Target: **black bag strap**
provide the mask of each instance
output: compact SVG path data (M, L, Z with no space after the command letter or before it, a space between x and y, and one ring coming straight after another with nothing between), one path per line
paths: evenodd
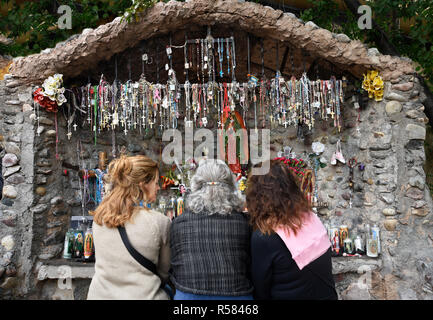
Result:
M122 240L124 244L128 251L135 260L150 271L152 272L159 277L161 281L161 286L159 287L163 287L165 286L164 282L158 273L156 265L153 262L146 258L137 251L131 244L127 235L125 227L119 226L118 229Z

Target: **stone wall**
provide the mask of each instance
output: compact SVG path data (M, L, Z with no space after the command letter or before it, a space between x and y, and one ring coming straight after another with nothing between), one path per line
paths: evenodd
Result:
M420 99L421 89L417 78L408 76L385 84L385 99L379 103L369 99L368 106L361 111L359 123L351 98L353 86L346 88L346 101L342 109L344 128L341 133L322 121L317 122L314 132L303 140L297 140L295 128L278 127L271 130L271 156L275 156L284 146L290 146L298 156L307 157L311 150L311 143L317 140L325 144L324 158L328 160L327 166L318 171L319 196L329 207L320 209L318 213L324 223L337 226L345 223L351 232L362 234L366 224L377 224L381 229L382 254L377 258L364 258L343 257L333 258L334 271L337 288L342 299L432 299L433 220L431 216L432 201L425 183L424 162L425 117ZM77 151L77 140L81 140L83 151L79 154L87 169L97 167L99 151L106 151L111 161L113 155L112 134L107 132L97 136L96 144L92 133L86 127L74 133L70 141L66 138L66 120L62 113L58 113L59 160L55 156L55 133L54 115L40 111L40 128L37 133L36 119L31 104L31 87L15 87L14 79L7 77L0 85L0 102L3 176L5 180L4 195L0 205L0 236L2 243L0 250L0 293L3 298L72 298L74 293L55 290L55 281L40 275L43 270L67 262L61 259L64 237L71 215L82 215L77 169L82 168ZM146 135L117 133L116 137L117 155L122 147L130 154L145 154L158 161L162 147L158 134ZM355 191L350 209L349 203L348 166L341 164L334 166L328 164L338 139L342 140L342 151L346 161L353 156L365 165L365 171L354 170ZM75 298L83 298L90 281L77 276L74 281ZM360 290L358 284L361 278L368 275L358 273L369 265L370 290ZM253 124L252 114L246 123Z
M13 80L5 76L5 81L0 81L0 132L2 148L1 154L2 158L2 175L4 179L3 197L0 206L0 236L1 240L0 255L0 295L5 298L24 296L27 292L35 258L32 254L33 227L33 216L30 210L36 202L33 191L34 173L34 139L35 135L33 122L28 116L32 113L31 100L31 87L17 87Z

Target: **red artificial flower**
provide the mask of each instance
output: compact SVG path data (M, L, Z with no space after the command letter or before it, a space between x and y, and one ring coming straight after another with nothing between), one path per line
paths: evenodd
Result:
M56 101L51 100L49 97L45 96L44 96L42 88L38 88L33 94L34 96L34 101L40 105L42 107L46 109L46 111L51 112L57 112L58 110L58 106L56 102Z

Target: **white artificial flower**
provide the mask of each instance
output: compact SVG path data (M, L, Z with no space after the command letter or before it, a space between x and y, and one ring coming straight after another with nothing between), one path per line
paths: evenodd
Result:
M44 94L49 97L54 97L56 93L54 89L55 88L50 87L48 87L44 89Z
M325 147L324 144L323 144L319 142L313 142L312 145L312 149L314 153L318 155L323 152Z
M57 101L58 105L61 105L67 101L65 96L63 94L59 94L57 98Z

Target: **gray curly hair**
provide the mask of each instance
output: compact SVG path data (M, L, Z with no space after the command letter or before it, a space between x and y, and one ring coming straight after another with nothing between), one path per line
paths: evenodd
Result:
M234 211L242 211L244 200L236 188L236 184L234 176L224 161L211 159L207 159L201 161L197 170L191 181L191 194L187 197L186 206L194 213L220 214L224 215L232 213Z

